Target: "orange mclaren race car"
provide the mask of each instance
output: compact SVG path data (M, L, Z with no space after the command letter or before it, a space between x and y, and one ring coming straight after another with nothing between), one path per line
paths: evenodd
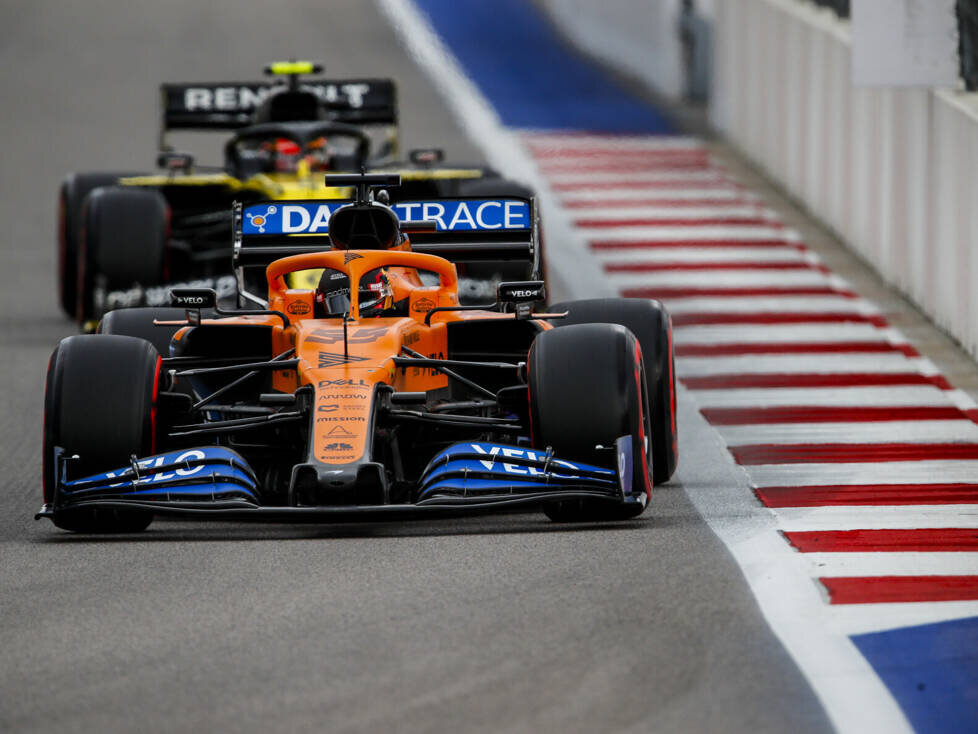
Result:
M675 395L670 320L660 303L635 298L569 302L538 314L531 307L545 299L541 280L501 284L492 306L459 305L455 264L435 253L474 249L493 258L534 247L536 220L532 199L446 199L424 203L402 217L372 188L398 185L398 175L327 176L327 185L356 187L355 201L264 202L234 209L234 265L242 283L244 268L266 265L267 294L240 293L239 309L224 311L210 289L173 290L174 309L124 309L107 314L98 333L68 337L54 350L47 373L44 438L44 505L39 515L75 532L142 531L157 514L286 521L454 512L535 504L556 521L631 518L644 511L654 485L668 480L676 466ZM314 271L318 288L289 288L289 275ZM425 232L426 252L411 251L410 235Z

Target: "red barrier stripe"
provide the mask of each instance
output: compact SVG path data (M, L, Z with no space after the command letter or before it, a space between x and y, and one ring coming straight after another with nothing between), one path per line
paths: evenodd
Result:
M665 218L579 219L574 221L574 226L595 228L608 227L647 226L673 226L684 227L707 226L766 226L780 229L784 224L776 220L755 216L728 216L709 218Z
M978 600L978 576L965 576L899 576L877 577L840 577L819 579L829 593L830 604L904 603Z
M622 289L621 293L624 297L673 299L715 297L786 297L802 295L829 295L855 299L857 294L830 286L766 287L689 287L645 286Z
M627 160L656 160L697 156L702 158L709 154L703 147L681 147L646 150L625 149L620 147L592 148L585 149L569 147L562 148L530 143L534 157L540 160L559 159L621 158Z
M696 190L718 188L742 190L729 180L721 178L705 181L701 180L695 181L680 178L670 179L646 180L625 179L612 181L589 181L583 174L581 181L567 182L556 182L551 184L551 189L555 191L570 191L616 189L630 189L634 190L651 189L666 189L675 190L692 189Z
M951 389L944 376L934 376L917 373L746 373L742 374L723 374L680 378L689 389L698 390L752 388L769 388L790 387L794 388L827 387L879 386L892 385L934 385L942 389Z
M732 239L702 239L654 240L590 241L590 247L595 250L638 250L672 248L761 248L779 248L786 247L796 250L803 250L807 249L803 244L782 239L748 239L734 238Z
M609 273L626 272L651 272L679 270L684 271L727 271L786 270L790 271L803 270L813 270L826 272L823 266L812 265L806 262L787 261L783 262L646 262L606 263L603 268Z
M949 552L978 551L978 530L957 528L935 528L931 529L867 529L836 531L787 531L783 533L787 540L801 553L816 552Z
M814 444L759 444L728 447L737 462L744 465L815 463L854 463L901 462L939 460L978 460L978 443L884 443L862 444L838 443Z
M576 209L611 209L652 207L675 208L740 206L747 206L758 205L755 200L742 197L688 199L664 198L632 199L565 199L562 203L563 208Z
M728 324L762 324L766 325L777 324L820 323L868 323L880 328L888 326L885 318L879 315L868 315L851 312L827 313L788 312L782 313L767 313L690 312L673 315L673 326L713 325Z
M716 425L734 425L800 423L825 423L936 420L961 420L968 417L956 407L926 406L864 407L788 406L737 408L705 408L700 411L709 423Z
M862 342L762 343L703 344L677 345L674 356L686 357L733 356L750 354L849 353L879 353L900 352L909 357L919 357L919 352L909 344L895 344L883 341L866 341Z
M774 508L793 507L838 506L968 504L978 504L978 484L956 483L939 484L833 485L799 487L781 486L755 488L755 494L765 506Z

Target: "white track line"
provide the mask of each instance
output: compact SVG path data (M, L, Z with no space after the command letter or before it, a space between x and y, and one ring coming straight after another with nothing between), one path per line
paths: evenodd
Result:
M818 313L853 313L867 315L879 313L875 306L867 301L843 296L744 297L705 297L672 299L668 297L660 299L667 303L668 310L672 315L703 312L755 313L803 312Z
M652 171L613 172L601 171L592 172L572 171L558 171L550 172L547 177L551 184L592 186L596 184L622 182L640 182L654 184L665 182L675 182L675 188L696 190L720 188L721 189L733 186L733 180L722 171L714 169L687 171L682 169L660 169ZM541 170L546 173L546 167L541 166Z
M828 423L799 423L732 426L714 426L727 444L733 446L757 444L832 443L885 443L897 440L901 442L920 443L978 442L978 424L968 420L919 420L915 421L887 421Z
M762 388L690 390L697 404L703 407L753 407L788 406L949 406L950 402L944 392L936 387L912 385L908 386L797 388Z
M616 262L621 263L637 262L660 263L674 263L741 264L745 266L760 264L778 264L794 266L811 265L812 261L808 253L800 251L792 247L779 245L774 247L751 248L747 247L684 247L594 250L594 255L602 263Z
M642 218L655 219L683 219L694 220L728 218L757 218L764 217L772 220L776 218L773 212L755 204L746 204L737 203L723 206L714 205L674 207L649 205L639 206L625 206L603 207L599 209L586 209L570 213L575 219L599 221L603 220L638 219Z
M747 202L760 202L759 197L734 184L699 187L692 189L659 189L630 187L590 189L584 188L580 190L559 192L560 200L570 208L576 203L584 204L593 201L652 200L659 199L667 201L688 201L692 205L701 200L711 200L728 199L732 202L742 203ZM579 211L573 208L573 212Z
M676 358L676 373L681 377L687 377L726 374L781 374L804 373L840 374L851 373L893 373L916 372L922 374L934 374L935 367L929 360L908 358L898 351L889 353L847 354L843 359L837 354L800 354L751 355L718 357Z
M684 136L622 136L592 135L576 133L556 134L545 132L526 131L523 136L528 148L537 152L556 152L573 155L581 152L596 149L616 149L624 151L641 151L684 150L697 151L705 149L699 138Z
M903 576L922 575L978 575L978 552L956 552L952 553L932 552L893 552L889 553L869 552L846 552L844 553L808 553L804 554L812 569L812 575L816 577L881 576L899 575Z
M781 531L838 531L843 530L963 528L978 529L978 505L946 504L939 505L855 506L835 506L792 508L778 508L774 510ZM975 466L978 462L969 462Z
M763 344L783 344L816 342L821 343L843 344L847 342L878 341L896 344L906 343L902 336L890 329L881 329L870 323L851 322L834 324L805 323L785 325L704 325L676 327L674 331L674 340L677 345Z
M973 483L978 477L978 460L934 460L930 461L898 462L782 464L744 466L752 483L758 487L781 486L821 486L842 484L849 485L958 483Z
M607 272L607 278L617 289L642 288L698 287L725 288L806 287L816 286L823 287L836 287L835 282L829 277L817 269L780 271L743 269L745 270L666 270Z
M587 239L618 242L623 241L696 241L781 240L785 239L785 228L757 225L649 226L639 225L612 228L592 227L581 227L577 228Z

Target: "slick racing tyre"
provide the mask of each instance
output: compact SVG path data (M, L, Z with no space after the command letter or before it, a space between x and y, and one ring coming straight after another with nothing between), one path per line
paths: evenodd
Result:
M129 309L119 309L108 312L102 319L97 329L98 333L135 337L150 342L161 356L170 357L170 345L172 338L182 326L178 325L156 325L153 321L185 321L186 311L181 308L155 307L141 307Z
M660 302L648 299L607 298L565 302L549 306L548 311L552 313L568 312L567 318L551 321L556 327L565 328L570 325L590 323L611 323L623 325L635 334L640 343L647 371L650 403L648 407L652 425L653 463L653 479L655 486L667 482L675 472L678 461L678 436L676 420L676 394L671 322L669 315Z
M638 341L628 329L615 324L582 324L543 332L533 341L528 358L528 379L533 446L540 449L551 447L558 457L604 466L614 461L614 452L596 450L596 446L613 447L616 439L625 435L632 435L633 463L632 489L650 494L652 486L650 472L651 449L649 416L643 407L647 404L645 370ZM549 518L559 522L626 519L641 514L645 505L621 505L608 501L586 499L549 503L543 508Z
M106 290L123 290L137 284L144 288L164 282L169 213L167 204L161 193L155 190L125 187L105 187L94 190L86 199L82 214L82 232L78 259L76 320L81 324L99 317L108 308L104 303L96 303L96 288L101 285Z
M84 200L93 189L114 184L121 178L139 174L116 172L98 172L94 173L72 173L67 176L60 187L58 203L58 246L57 255L58 269L57 273L59 301L62 309L68 316L74 317L77 309L77 283L78 253L80 245L81 219Z
M69 477L78 478L127 466L132 455L147 456L154 452L157 387L161 361L156 349L147 341L130 337L101 335L78 335L63 339L49 361L45 394L43 448L43 487L45 504L54 500L54 446L63 447L66 456L78 455L79 459L70 464ZM137 532L145 529L153 519L152 513L134 510L108 510L80 509L59 512L53 519L56 525L65 530L88 533Z

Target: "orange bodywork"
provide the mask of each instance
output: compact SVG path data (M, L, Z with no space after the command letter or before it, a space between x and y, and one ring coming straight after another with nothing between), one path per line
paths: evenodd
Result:
M288 327L276 315L245 316L205 323L242 323L271 325L274 351L277 355L294 348L299 361L297 369L276 371L273 376L273 389L290 394L303 385L312 385L315 392L315 417L312 430L310 454L324 464L347 464L371 458L364 455L370 443L372 405L377 384L392 385L397 392L424 392L448 386L448 377L429 367L396 367L392 357L402 355L402 346L427 357L444 358L447 354L447 323L456 321L493 319L512 320L514 315L484 311L442 311L432 314L429 325L425 318L433 308L458 306L456 269L453 263L433 255L393 250L338 250L289 256L273 262L266 270L269 309L288 315ZM346 273L350 283L350 314L346 323L346 348L345 352L343 317L315 318L314 291L289 289L285 277L292 272L328 268ZM408 300L407 316L359 318L359 288L362 275L379 268L387 268L396 300ZM416 271L437 273L440 283L436 286L422 286Z

